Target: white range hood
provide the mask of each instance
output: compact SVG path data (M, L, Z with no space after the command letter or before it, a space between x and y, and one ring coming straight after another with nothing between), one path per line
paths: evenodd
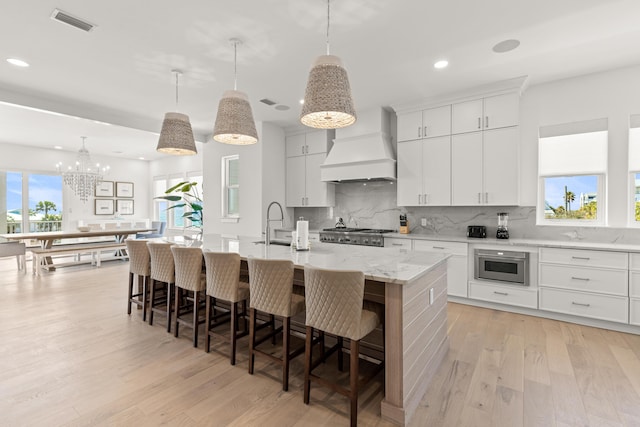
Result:
M321 166L321 181L328 182L358 181L375 180L396 180L396 161L388 130L389 126L388 119L388 114L383 108L359 114L358 122L348 128L336 130L336 137L332 148Z

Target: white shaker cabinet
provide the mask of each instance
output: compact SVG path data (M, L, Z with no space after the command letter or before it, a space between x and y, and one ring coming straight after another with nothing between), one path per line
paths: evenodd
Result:
M518 93L514 92L454 104L452 105L451 134L458 134L514 126L518 126L519 108L519 97Z
M451 104L439 107L418 111L403 114L399 114L397 120L397 137L399 142L406 141L444 136L451 134Z
M452 256L448 259L447 272L447 289L448 295L467 298L468 294L467 288L468 282L468 244L459 242L434 241L424 240L414 240L413 245L413 249L417 251L433 252L450 254Z
M398 165L397 202L398 206L447 206L451 204L451 144L449 136L416 140L398 143Z
M489 131L452 135L451 147L452 205L459 206L490 205L498 206L517 205L519 201L518 196L519 192L518 149L519 140L518 127L512 127Z
M327 150L327 131L318 131L286 137L286 206L291 207L300 207L304 206L315 207L326 207L335 205L335 193L334 184L322 182L320 178L320 165L325 161Z
M640 326L640 253L631 253L629 256L629 298L629 324Z

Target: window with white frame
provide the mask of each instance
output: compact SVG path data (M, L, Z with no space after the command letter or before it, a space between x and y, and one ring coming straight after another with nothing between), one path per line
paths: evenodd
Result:
M221 167L222 173L222 218L239 218L240 213L239 208L240 193L239 182L239 155L233 155L231 156L222 157L222 163Z
M166 177L153 177L153 219L157 221L161 221L168 224L168 214L167 216L168 200L158 199L156 198L159 197L165 196L165 191L168 189Z
M630 217L629 225L639 227L640 225L640 114L630 116L629 142L628 157L629 185L630 191L629 204L630 208L629 219Z
M587 226L606 224L606 180L607 172L608 124L606 118L588 121L541 127L539 131L539 155L538 172L539 179L537 216L538 224L550 225L554 224Z
M199 171L182 174L173 174L168 177L164 176L157 176L153 178L153 190L154 194L153 205L153 219L166 222L168 228L176 228L201 227L201 224L196 224L188 219L190 210L189 204L185 204L185 200L171 201L156 198L169 195L185 197L179 192L174 192L167 194L167 190L183 182L195 182L198 184L192 188L190 193L196 194L198 198L202 199L202 172ZM194 201L191 197L189 200Z

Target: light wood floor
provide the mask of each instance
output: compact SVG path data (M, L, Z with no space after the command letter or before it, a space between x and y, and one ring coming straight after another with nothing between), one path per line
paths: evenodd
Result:
M1 259L0 270L0 426L169 425L192 426L323 426L348 425L348 408L346 399L313 385L310 406L302 404L302 358L294 360L289 393L282 392L277 368L258 358L254 377L247 374L246 338L240 341L236 367L229 366L225 344L208 354L191 346L188 328L178 340L165 332L162 316L153 327L141 321L140 310L126 316L127 264L121 261L107 262L99 269L88 266L67 267L37 278L17 272L14 259ZM448 312L451 349L410 425L414 426L640 426L640 336L633 335L450 303ZM378 417L382 390L380 375L361 395L360 424L364 426L390 426ZM330 360L325 368L334 373L335 363Z

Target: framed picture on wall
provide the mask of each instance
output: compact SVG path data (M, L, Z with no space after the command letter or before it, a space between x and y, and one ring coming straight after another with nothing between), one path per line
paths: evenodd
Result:
M133 198L134 196L134 184L131 182L116 182L116 197L121 198L121 197L128 198Z
M95 191L95 197L113 197L114 195L114 182L112 181L101 181L96 184Z
M116 202L116 210L119 214L124 215L133 215L134 213L134 200L125 200L117 199Z
M114 199L95 199L95 215L114 215Z

